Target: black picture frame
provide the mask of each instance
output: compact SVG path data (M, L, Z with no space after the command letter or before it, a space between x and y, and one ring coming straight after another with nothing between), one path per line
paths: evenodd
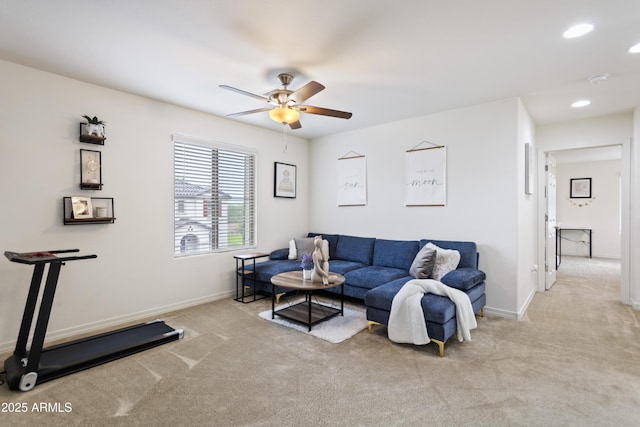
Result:
M80 172L81 178L80 187L81 189L96 190L101 190L103 185L102 180L102 168L101 151L80 149Z
M574 199L577 198L591 198L591 192L592 178L575 178L570 180L570 198Z
M297 190L297 169L296 165L289 164L278 162L274 162L274 197L283 198L296 198Z

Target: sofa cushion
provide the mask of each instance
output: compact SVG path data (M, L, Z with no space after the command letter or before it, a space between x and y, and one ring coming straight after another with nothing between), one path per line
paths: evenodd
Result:
M308 237L312 238L318 235L322 236L324 239L328 241L329 245L329 255L330 259L337 258L336 254L338 242L340 236L336 234L314 233L308 233Z
M351 271L344 275L345 277L345 283L349 286L371 289L385 284L400 278L408 276L408 272L406 270L388 267L374 266L369 266Z
M268 261L256 263L255 268L255 279L269 284L272 276L283 272L299 270L301 269L299 260L271 260ZM253 270L253 264L245 265L245 270Z
M433 294L425 294L422 299L421 304L427 322L444 323L456 316L455 305L447 296L440 296ZM484 283L476 286L477 289L472 289L467 292L471 303L483 296L485 287Z
M364 301L366 306L380 309L390 311L391 309L392 300L406 282L415 279L411 276L407 276L393 281L386 284L370 290L365 295Z
M471 268L459 268L448 273L440 279L441 282L451 287L464 291L472 288L486 279L486 274L482 271Z
M273 260L288 260L289 248L281 248L283 249L278 249L271 252L270 255L270 259Z
M410 275L418 279L426 279L430 277L436 262L436 250L430 248L426 246L420 250L414 259L411 266L409 270Z
M329 260L329 272L340 274L344 276L347 273L354 270L363 268L368 266L362 263L352 261L340 260Z
M376 238L367 238L350 236L340 235L336 249L335 257L334 258L342 260L358 262L369 265L372 265L373 250Z
M424 239L420 241L420 249L422 249L426 244L430 242L439 247L446 249L457 250L461 257L457 268L462 268L466 267L473 268L479 268L477 263L478 257L476 242L448 241Z
M376 239L374 246L373 259L373 265L387 267L402 269L408 271L419 249L419 245L418 241L406 241L392 240Z

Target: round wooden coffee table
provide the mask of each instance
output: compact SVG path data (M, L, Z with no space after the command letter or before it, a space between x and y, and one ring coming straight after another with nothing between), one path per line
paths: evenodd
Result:
M314 282L309 279L304 279L302 270L279 273L271 278L272 288L272 319L274 319L276 314L281 317L307 325L310 332L313 325L331 318L338 315L344 315L344 285L345 278L341 275L334 273L329 273L330 276L335 276L334 281L326 285L321 282ZM275 306L276 295L275 288L276 286L299 291L305 294L305 300L301 302L282 308L276 311ZM340 285L340 309L316 302L312 301L314 291L329 289Z

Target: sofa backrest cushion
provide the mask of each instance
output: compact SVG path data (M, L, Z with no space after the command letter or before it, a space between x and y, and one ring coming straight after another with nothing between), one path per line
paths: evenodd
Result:
M419 250L419 241L406 241L392 240L376 239L374 247L373 260L373 265L387 267L409 270Z
M475 242L453 241L447 241L424 239L420 241L420 250L428 243L431 242L435 245L444 249L448 249L457 250L461 257L457 268L478 268L477 259L478 261L477 247Z
M338 241L334 258L344 260L365 263L363 264L372 265L373 252L376 239L372 238L357 237L353 236L340 235Z
M308 237L314 237L318 235L322 236L324 239L328 241L329 245L329 254L330 260L333 258L337 258L335 255L337 251L338 240L340 236L336 234L314 233L308 233Z

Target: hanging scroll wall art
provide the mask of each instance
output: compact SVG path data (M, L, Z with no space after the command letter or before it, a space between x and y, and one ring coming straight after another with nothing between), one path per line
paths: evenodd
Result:
M363 206L367 204L366 157L353 152L352 156L346 155L338 159L337 176L337 202L338 206Z
M447 159L445 146L439 146L426 142L436 146L425 148L418 148L420 144L415 148L407 150L405 157L405 165L406 169L405 182L405 206L446 206L446 167Z

